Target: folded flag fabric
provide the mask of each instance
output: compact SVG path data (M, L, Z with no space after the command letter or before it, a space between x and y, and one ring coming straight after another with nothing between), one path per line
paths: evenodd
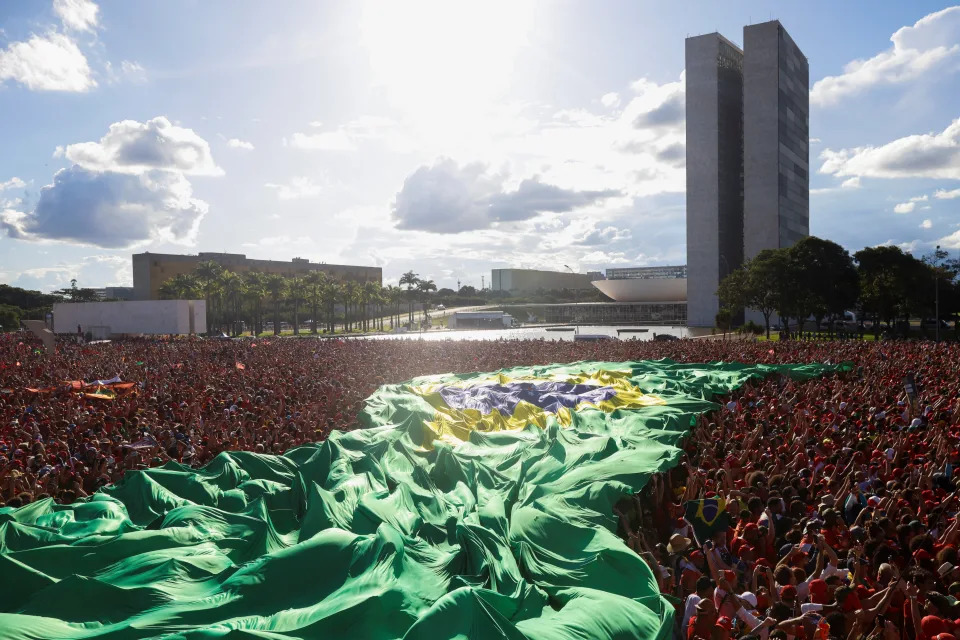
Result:
M702 544L708 540L718 531L726 531L730 525L730 517L727 509L728 504L723 498L707 498L688 502L684 505L685 518L693 527L698 542Z
M5 640L82 638L273 639L341 638L427 640L454 638L556 640L634 638L666 640L672 636L674 607L660 595L649 566L616 535L615 502L642 489L651 475L673 467L681 455L680 444L698 414L718 408L711 399L755 378L781 373L800 379L827 374L840 367L654 362L590 363L509 369L493 374L430 376L378 389L358 417L364 429L332 433L326 441L274 456L245 452L224 452L199 470L171 462L157 468L128 472L122 482L73 505L54 505L48 498L18 509L0 508L0 637Z

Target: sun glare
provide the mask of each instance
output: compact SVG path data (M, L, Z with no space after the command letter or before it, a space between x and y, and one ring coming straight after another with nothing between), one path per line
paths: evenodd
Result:
M451 1L418 0L414 1L367 2L362 13L361 37L368 54L374 82L385 89L390 102L415 117L444 118L449 110L456 109L461 118L466 112L478 113L502 97L512 80L515 61L526 42L533 15L533 6L530 2L493 0L475 3Z

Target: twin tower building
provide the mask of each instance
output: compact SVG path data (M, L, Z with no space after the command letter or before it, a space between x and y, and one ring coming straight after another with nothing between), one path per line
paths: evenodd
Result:
M764 249L790 246L809 234L809 62L778 20L744 27L742 49L717 33L688 38L685 43L686 121L686 170L688 327L713 327L719 307L716 292L721 278Z

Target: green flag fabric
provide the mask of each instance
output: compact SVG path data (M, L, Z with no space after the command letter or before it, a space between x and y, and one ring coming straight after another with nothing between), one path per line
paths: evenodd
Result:
M662 639L671 634L674 608L659 592L649 567L615 535L614 503L644 486L650 476L677 464L680 443L698 414L718 407L710 400L752 379L778 373L802 380L839 369L825 365L678 364L667 360L623 363L584 362L556 366L515 368L491 374L430 376L378 389L359 417L364 429L332 433L328 440L274 457L246 452L223 453L199 470L172 463L148 470L128 472L122 482L73 505L58 505L47 499L16 509L0 508L0 636L3 640L80 638L289 639L324 638L437 640L451 638L556 640L633 638Z

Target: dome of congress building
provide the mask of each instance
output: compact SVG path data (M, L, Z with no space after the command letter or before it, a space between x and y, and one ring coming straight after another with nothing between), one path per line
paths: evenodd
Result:
M615 269L607 269L607 279L592 281L591 284L607 296L618 302L685 302L687 298L687 282L685 265L674 267L646 267Z

